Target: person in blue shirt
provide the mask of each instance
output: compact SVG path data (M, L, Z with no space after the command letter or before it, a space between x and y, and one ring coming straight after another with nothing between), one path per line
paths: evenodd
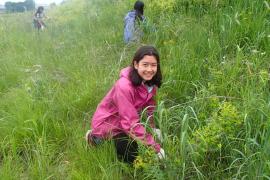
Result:
M144 4L143 2L138 0L138 1L135 2L134 6L134 10L128 12L124 19L124 39L125 43L129 43L135 41L139 41L143 34L143 33L139 26L140 26L141 22L142 24L145 20L144 13Z

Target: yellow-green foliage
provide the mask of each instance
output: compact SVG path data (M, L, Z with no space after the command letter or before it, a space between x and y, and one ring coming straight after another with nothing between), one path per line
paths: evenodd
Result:
M223 132L224 133L229 137L235 137L240 129L238 128L240 128L243 121L237 110L235 106L229 102L226 102L221 105L221 110L219 114L220 115L216 115L218 125L219 123L222 128Z
M216 6L220 5L225 4L225 0L176 0L179 4L179 2L182 3L189 3L191 5L209 5Z
M218 112L214 112L212 115L211 120L208 124L198 129L194 134L195 141L197 142L199 147L203 148L206 151L215 151L220 149L225 139L229 138L233 138L237 136L238 133L241 129L241 125L243 121L239 113L236 108L232 103L228 102L223 102L225 103L220 104L220 109Z
M155 15L158 15L160 13L164 13L162 12L167 13L172 12L174 7L175 7L176 1L174 0L168 0L164 1L156 0L151 0L147 6L147 8L153 12L155 12Z
M224 0L192 0L195 2L204 4L217 6L219 5L223 5L227 2Z
M150 0L148 3L146 0L147 6L147 8L151 9L152 13L154 11L157 16L157 13L161 13L165 12L166 13L170 13L172 12L180 6L186 6L188 5L189 7L194 6L215 6L224 5L226 1L222 0L168 0L164 1L156 0Z
M259 73L260 81L262 84L262 85L266 85L269 80L269 72L268 74L267 70L263 69L262 70L261 69Z
M137 156L133 164L134 168L137 169L146 169L155 164L155 156L156 156L155 152L151 149L147 149L146 151L141 152L139 156Z

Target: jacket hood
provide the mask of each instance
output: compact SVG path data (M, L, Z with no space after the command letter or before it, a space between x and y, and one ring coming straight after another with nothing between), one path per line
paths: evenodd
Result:
M120 71L120 78L123 77L128 79L129 78L129 74L131 70L131 67L127 67L123 69Z

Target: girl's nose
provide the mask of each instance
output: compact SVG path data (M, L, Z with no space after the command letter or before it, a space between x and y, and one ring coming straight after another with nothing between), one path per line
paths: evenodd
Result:
M147 68L147 71L152 71L153 67L152 69L152 66L149 65Z

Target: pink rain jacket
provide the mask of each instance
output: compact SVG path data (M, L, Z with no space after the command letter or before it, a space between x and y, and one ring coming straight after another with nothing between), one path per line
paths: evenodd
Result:
M156 93L156 88L155 86L149 94L147 88L144 84L134 87L128 77L131 67L123 68L120 74L120 78L104 98L98 106L96 111L93 116L91 124L92 131L92 135L102 138L108 138L124 132L125 133L134 139L139 140L145 144L151 146L158 152L160 151L160 145L156 143L154 139L151 134L147 133L145 128L140 122L139 112L148 106L148 116L151 116L153 112L155 103L153 97ZM152 119L151 121L151 127L155 127Z

